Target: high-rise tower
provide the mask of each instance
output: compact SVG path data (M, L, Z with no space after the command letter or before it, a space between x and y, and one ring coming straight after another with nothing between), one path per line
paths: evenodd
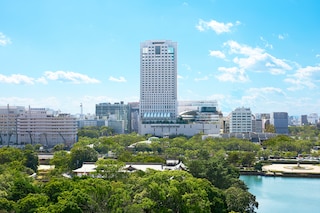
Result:
M177 43L169 40L148 40L140 44L140 118L142 123L155 122L175 122L177 115Z

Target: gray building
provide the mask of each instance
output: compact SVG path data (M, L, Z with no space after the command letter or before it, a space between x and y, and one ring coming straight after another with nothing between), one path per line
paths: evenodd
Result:
M121 102L117 102L113 104L109 103L102 103L96 104L96 108L95 112L98 119L107 121L109 127L113 128L115 132L116 133L120 134L127 133L131 132L130 118L129 105L124 103L122 100Z
M128 105L129 105L130 127L130 132L134 132L138 133L139 131L139 102L129 102Z
M309 123L308 124L308 119L307 115L301 115L301 126L308 125Z
M270 118L270 124L272 124L273 125L275 129L275 133L280 134L287 134L289 133L288 126L288 113L286 112L272 112Z

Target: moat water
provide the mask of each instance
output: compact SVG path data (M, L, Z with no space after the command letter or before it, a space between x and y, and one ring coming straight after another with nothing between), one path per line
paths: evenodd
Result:
M256 196L256 199L259 203L259 207L257 210L258 213L282 213L286 212L291 213L305 213L320 212L320 178L304 178L282 177L249 176L240 176L240 179L244 181L249 188L249 192Z

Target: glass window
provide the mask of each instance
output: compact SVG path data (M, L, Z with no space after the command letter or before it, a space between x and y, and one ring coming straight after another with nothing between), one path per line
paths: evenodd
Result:
M160 49L161 51L160 47L161 46L155 46L155 54L160 54Z
M144 47L146 48L143 48L143 52L144 54L148 53L148 48Z

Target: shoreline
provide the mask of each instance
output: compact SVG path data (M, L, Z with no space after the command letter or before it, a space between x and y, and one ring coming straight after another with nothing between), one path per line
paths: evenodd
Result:
M262 171L248 171L242 170L240 171L240 175L253 175L258 176L277 177L292 177L313 178L320 178L320 166L318 165L308 164L304 164L300 166L296 164L270 164L272 165L267 165L262 167Z

